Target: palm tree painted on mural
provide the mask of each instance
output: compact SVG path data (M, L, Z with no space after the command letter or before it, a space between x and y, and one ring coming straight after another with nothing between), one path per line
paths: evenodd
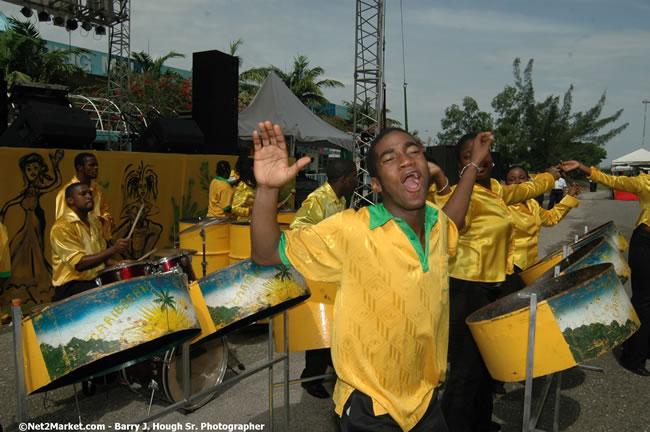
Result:
M164 291L160 287L158 292L157 290L154 294L158 297L154 301L154 303L159 304L161 312L166 312L167 324L168 332L173 331L169 327L169 309L176 311L175 304L174 296L169 296L169 290Z
M310 68L308 58L302 54L294 58L293 69L288 73L273 65L267 67L255 68L245 71L240 74L240 79L260 84L264 82L269 72L274 71L278 76L297 97L308 107L312 107L328 103L328 101L323 95L322 88L327 88L344 87L343 83L332 79L319 79L325 72L323 68L318 66Z
M45 43L35 26L29 22L23 22L12 17L8 19L10 27L0 34L0 69L4 70L6 80L10 85L16 82L36 82L54 84L66 84L70 76L78 73L83 74L83 70L77 65L68 63L70 55L88 54L89 50L81 48L77 48L47 51Z
M278 271L274 276L274 278L279 280L283 282L286 280L288 281L292 281L293 280L293 276L291 272L289 267L284 265L279 265L281 266L277 266L278 270Z

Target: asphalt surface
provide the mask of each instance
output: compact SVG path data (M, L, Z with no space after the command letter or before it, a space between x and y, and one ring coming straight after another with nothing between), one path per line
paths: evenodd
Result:
M618 365L615 350L590 361L587 365L602 368L603 372L574 368L563 372L559 406L559 430L570 432L612 431L621 432L650 432L650 378L634 375ZM148 395L134 392L118 380L112 384L98 385L95 395L86 396L77 388L78 411L73 386L28 396L26 406L27 418L33 431L36 424L54 422L61 427L71 423L102 425L109 431L117 430L116 424L127 424L146 417L149 400ZM236 382L224 385L206 405L191 413L172 411L148 423L149 430L235 430L239 426L247 425L250 430L271 430L269 418L269 376L265 369ZM543 229L540 240L540 257L573 240L575 235L583 233L585 224L592 228L613 219L619 229L628 240L639 212L639 204L635 201L611 201L609 191L583 192L580 207L574 210L556 227ZM288 431L339 431L338 422L331 399L317 399L309 395L298 384L290 386L289 398L290 420ZM18 430L12 327L0 328L0 390L2 405L0 409L0 424L6 432ZM249 371L267 360L267 326L255 325L228 335L228 345ZM521 430L524 393L523 383L506 383L507 394L496 396L493 419L501 423L503 432ZM274 430L285 430L284 389L278 387L274 393ZM554 397L555 391L552 386L537 427L548 431L552 430ZM289 378L298 378L304 365L304 353L291 353L289 360ZM284 363L278 363L274 368L274 381L280 381L284 373ZM169 403L154 397L152 411L168 407ZM539 394L544 378L535 380L534 393ZM226 374L225 380L238 376L230 368ZM333 385L333 381L324 384L331 393Z

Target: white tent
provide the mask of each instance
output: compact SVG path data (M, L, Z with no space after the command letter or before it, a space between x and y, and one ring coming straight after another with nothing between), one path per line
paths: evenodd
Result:
M238 126L240 140L252 141L252 131L258 128L258 122L269 120L273 123L281 126L285 135L291 137L294 142L300 145L307 145L340 148L354 152L354 144L352 136L330 125L311 112L290 90L275 73L271 71L248 108L239 114Z
M613 166L627 165L632 166L650 166L650 151L643 148L634 151L612 161Z

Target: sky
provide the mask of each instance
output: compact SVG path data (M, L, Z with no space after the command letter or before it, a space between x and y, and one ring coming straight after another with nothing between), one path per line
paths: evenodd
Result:
M650 99L650 3L644 0L549 0L541 2L515 0L469 1L402 0L403 34L400 16L400 0L386 0L385 75L389 116L404 123L403 82L407 82L408 124L410 130L418 130L421 138L435 137L446 108L468 96L475 98L481 110L491 112L491 100L507 85L513 85L512 62L519 56L523 65L534 58L533 80L538 102L551 95L561 96L574 84L573 111L583 111L593 106L605 90L608 96L602 116L611 115L619 109L625 109L616 126L629 122L626 130L606 145L608 157L601 165L641 147L644 127L644 99ZM167 65L191 70L191 52L215 49L227 52L230 42L241 38L244 42L237 53L243 60L242 70L271 64L290 71L294 56L307 55L312 65L323 67L326 77L346 84L343 89L325 89L325 96L332 102L352 101L354 93L355 2L350 0L189 0L181 2L170 0L132 0L131 51L148 51L154 58L174 51L186 54L186 59L171 59ZM49 23L36 23L45 39L107 52L108 37L99 38L80 29L70 33ZM22 17L18 7L0 0L0 10L8 16ZM650 129L644 146L650 148Z

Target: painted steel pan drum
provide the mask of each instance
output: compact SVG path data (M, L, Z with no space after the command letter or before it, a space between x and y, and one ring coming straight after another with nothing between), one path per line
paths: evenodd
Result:
M129 362L150 356L190 339L199 333L200 327L183 275L161 275L135 278L96 288L68 298L58 303L23 321L23 347L25 363L25 378L27 392L44 391L77 382L92 376L97 376L120 368Z
M639 319L611 263L604 263L591 266L548 280L533 284L518 292L498 300L471 314L466 320L492 378L506 382L519 381L526 379L527 346L529 326L529 299L522 297L520 293L536 293L538 297L534 358L533 377L538 377L570 368L607 352L625 340L640 327Z
M311 295L304 278L295 268L283 265L266 267L257 265L250 259L246 259L214 272L190 285L190 294L200 322L202 331L192 342L199 340L209 335L224 335L234 330L281 312L301 302Z
M201 223L212 222L211 224L204 227L205 235L205 244L206 250L205 259L207 264L206 271L210 273L228 265L229 261L228 255L230 250L230 223L235 220L231 218L220 218L196 218L184 219L179 222L179 229L181 232ZM203 240L201 236L201 229L196 230L180 235L180 247L184 249L192 249L199 252L195 258L190 261L195 274L199 276L203 274L201 263L202 262Z
M98 272L96 276L97 285L104 285L143 276L153 275L154 269L151 263L147 261L143 262L121 262L115 265L107 267Z
M571 248L571 253L555 265L560 267L560 274L569 273L592 265L604 263L612 263L622 285L630 278L631 272L630 268L619 250L614 247L605 237L600 237L585 244L580 244L580 247L576 249ZM553 279L555 266L538 277L535 282Z
M312 295L307 300L287 310L288 316L288 348L290 352L304 351L331 347L332 324L335 298L338 287L336 283L321 282L305 279ZM272 321L274 342L276 352L284 352L284 320L282 315L276 315Z
M625 238L617 229L613 221L610 221L589 231L578 238L578 242L583 242L592 240L601 237L605 237L611 244L622 252L628 249L629 245Z
M149 386L153 379L162 391L155 394L162 395L170 403L181 402L184 398L182 375L182 350L175 347L152 358L121 370L120 373L125 383L133 390L150 396L151 392ZM222 382L227 369L228 355L228 349L226 338L205 339L198 343L190 345L190 394L195 395ZM206 404L212 397L216 390L183 407L189 411L195 410Z

